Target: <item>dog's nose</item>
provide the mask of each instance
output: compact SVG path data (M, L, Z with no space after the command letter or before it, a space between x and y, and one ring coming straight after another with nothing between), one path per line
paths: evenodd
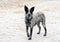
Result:
M27 15L30 16L30 15L31 14Z

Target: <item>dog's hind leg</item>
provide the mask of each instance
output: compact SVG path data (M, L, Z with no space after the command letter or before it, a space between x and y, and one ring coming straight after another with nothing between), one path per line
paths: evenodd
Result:
M39 29L40 30L36 33L39 34L40 34L41 29L40 24L40 22L38 22L37 25Z
M47 34L47 31L45 23L45 21L43 21L42 24L44 28L45 32L44 36L48 35Z

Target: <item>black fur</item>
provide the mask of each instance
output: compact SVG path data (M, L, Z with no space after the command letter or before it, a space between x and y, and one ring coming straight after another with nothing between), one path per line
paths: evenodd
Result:
M24 9L27 15L28 11L28 8L25 4Z
M30 11L32 15L35 7L32 7L30 10Z

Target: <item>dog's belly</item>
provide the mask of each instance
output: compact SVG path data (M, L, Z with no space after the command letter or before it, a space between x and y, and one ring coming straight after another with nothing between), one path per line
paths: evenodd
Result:
M35 26L36 24L43 21L42 18L38 17L34 18L31 20L31 27Z

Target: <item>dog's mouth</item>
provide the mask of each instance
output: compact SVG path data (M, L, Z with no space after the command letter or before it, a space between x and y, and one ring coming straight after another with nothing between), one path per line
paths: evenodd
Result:
M28 17L27 20L30 21L32 20L32 17Z

